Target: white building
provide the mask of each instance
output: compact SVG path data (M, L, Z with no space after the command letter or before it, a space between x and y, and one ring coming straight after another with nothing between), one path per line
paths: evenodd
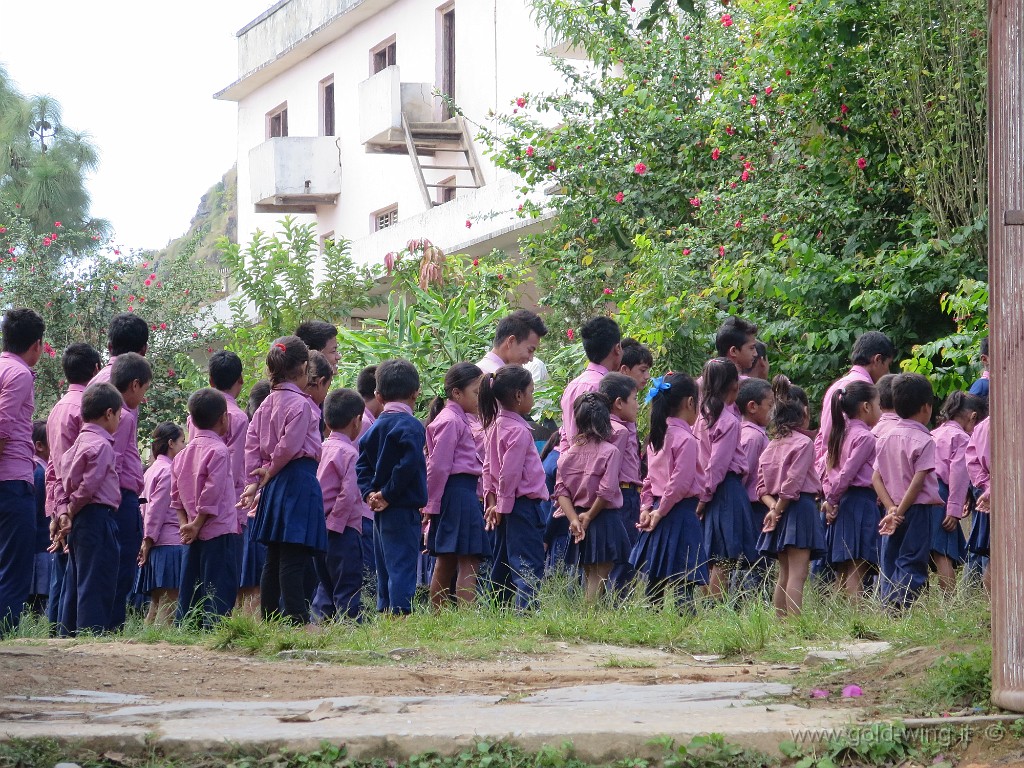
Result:
M542 54L545 38L531 17L525 0L282 0L237 33L239 78L215 97L238 103L238 238L244 246L255 230L274 231L276 221L288 213L314 216L321 238L344 237L353 241L352 253L358 262L380 261L386 252L401 249L409 239L425 237L448 252L485 254L495 247L514 251L517 237L544 223L515 217L520 180L493 166L472 138L494 112L505 112L522 93L556 90L561 80ZM450 118L436 91L451 94L467 118Z

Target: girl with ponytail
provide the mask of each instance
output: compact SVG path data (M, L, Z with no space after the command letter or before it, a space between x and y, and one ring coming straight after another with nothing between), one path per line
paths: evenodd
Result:
M832 427L827 444L826 471L823 481L827 560L836 570L840 587L851 598L862 593L865 578L872 569L877 568L880 542L878 533L879 517L878 499L871 482L876 452L876 439L872 431L881 416L878 391L873 384L855 380L836 390L829 405Z
M808 575L810 560L825 556L824 534L816 502L821 486L814 464L814 444L811 438L801 432L808 427L809 419L807 407L792 395L790 381L784 376L778 376L772 381L775 400L768 431L771 441L761 457L759 465L758 494L769 511L757 547L763 555L779 559L779 572L773 602L779 616L795 615L801 612L804 586Z
M632 565L648 577L647 595L656 601L664 597L667 589L671 598L681 597L691 603L694 588L708 584L709 576L702 529L696 513L702 476L698 461L699 445L691 429L698 418L697 410L698 386L687 374L670 372L653 380L646 399L650 406L650 440L647 450L649 470L641 491L640 536L631 556Z
M939 417L940 425L931 433L936 446L936 472L942 505L933 506L931 558L939 577L940 588L947 594L954 590L956 579L955 568L966 560L967 544L960 522L966 513L967 496L970 485L967 463L967 448L975 428L988 414L987 403L983 398L956 390L948 396L942 407Z

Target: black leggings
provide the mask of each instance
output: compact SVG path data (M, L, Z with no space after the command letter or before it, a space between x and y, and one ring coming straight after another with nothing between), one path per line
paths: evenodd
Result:
M261 610L265 619L275 615L282 615L293 623L303 625L309 622L309 609L306 597L304 581L307 567L312 558L312 548L303 545L283 543L268 543L266 560L261 579Z

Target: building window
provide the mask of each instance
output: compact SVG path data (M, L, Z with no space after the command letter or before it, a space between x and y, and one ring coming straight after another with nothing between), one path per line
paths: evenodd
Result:
M439 45L438 50L439 89L441 93L451 99L455 98L455 10L454 3L450 3L438 9L440 34L438 41ZM447 102L442 101L442 119L447 120L453 117Z
M267 137L271 138L288 136L288 116L287 103L286 103L267 113L266 119L267 129Z
M395 225L398 220L398 207L397 204L373 213L373 231L379 231Z
M333 75L320 82L320 103L321 125L321 135L326 136L336 136L335 111L335 88Z
M456 177L452 176L441 181L437 189L437 204L440 205L453 201L456 196Z
M395 36L392 36L371 49L371 75L379 72L388 67L396 64L397 45Z
M325 233L320 236L320 252L322 256L325 254L328 247L335 239L334 233L332 230L331 232Z

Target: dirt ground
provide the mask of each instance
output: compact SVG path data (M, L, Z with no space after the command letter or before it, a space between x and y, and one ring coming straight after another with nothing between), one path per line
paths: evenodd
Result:
M285 660L244 657L195 647L117 642L76 644L71 641L51 640L0 645L0 691L6 696L56 696L75 689L145 695L156 698L247 700L263 698L302 700L326 696L456 694L498 694L512 697L537 690L577 685L619 682L637 684L725 681L788 681L795 673L794 667L762 664L727 665L658 650L597 645L552 644L550 652L530 655L504 655L489 661L440 661L422 657L411 650L388 654L381 663L362 665L313 660Z

